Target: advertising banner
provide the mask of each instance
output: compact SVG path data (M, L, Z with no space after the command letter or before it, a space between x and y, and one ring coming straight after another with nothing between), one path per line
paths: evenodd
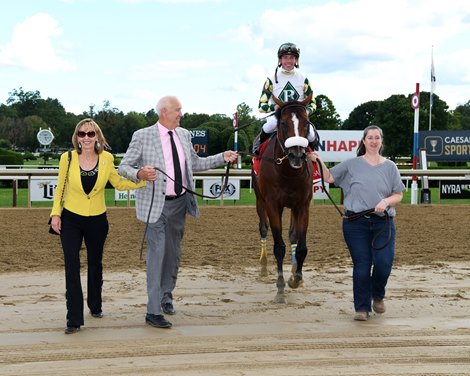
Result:
M440 199L470 199L470 180L442 180L440 187Z
M223 200L240 200L240 179L233 179L229 178L228 183L223 195ZM208 196L215 196L219 195L222 189L222 183L221 179L203 179L203 195ZM215 199L204 198L204 200L221 200L221 196Z
M42 201L48 201L52 202L54 197L55 190L57 185L57 178L43 179L45 178L36 178L32 177L31 180L30 195L31 202Z
M128 199L128 192L130 195L130 201L135 200L135 190L123 191L121 191L115 190L115 201L127 201Z
M362 137L363 131L354 131L326 130L322 131L318 131L320 139L319 149L318 152L321 159L325 162L340 162L356 156L356 151Z
M426 149L427 159L429 161L448 161L452 162L463 161L470 161L470 131L424 131L419 133L418 137L419 149Z

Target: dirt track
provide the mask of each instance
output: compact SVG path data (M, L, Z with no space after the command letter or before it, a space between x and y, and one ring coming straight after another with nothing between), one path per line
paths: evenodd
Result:
M182 266L212 266L235 271L258 266L259 246L258 221L254 207L201 207L201 218L195 219L189 216L183 246ZM470 216L470 206L419 206L401 205L396 220L397 232L396 265L411 265L435 263L441 261L470 261L470 227L468 223ZM62 270L63 261L58 238L51 236L47 232L48 209L0 209L2 220L0 227L0 248L2 252L0 256L0 272ZM341 218L333 207L317 206L312 208L308 239L309 252L306 265L315 268L326 268L334 266L341 266L349 262L349 256L343 240L341 228ZM104 265L107 271L119 271L131 269L144 270L144 263L138 259L144 225L135 219L135 211L131 208L109 208L110 231L106 246ZM287 228L288 211L284 217ZM273 244L268 241L268 247Z
M181 272L175 293L177 314L170 318L175 326L170 330L160 330L145 326L145 264L138 259L143 225L135 220L134 209L109 209L110 231L105 253L105 280L103 290L105 317L99 321L86 316L84 329L76 335L64 336L65 311L62 257L58 238L47 234L48 209L0 209L0 269L1 273L0 290L0 375L13 375L293 375L470 375L470 227L468 223L470 206L402 206L398 208L396 262L387 293L387 313L374 316L366 323L352 322L351 270L349 257L342 236L339 214L331 207L312 207L308 242L309 252L305 266L305 287L288 291L288 305L277 305L272 302L275 292L275 276L258 277L259 254L256 213L254 207L201 207L202 217L198 221L189 217L184 242ZM270 253L271 271L275 265Z

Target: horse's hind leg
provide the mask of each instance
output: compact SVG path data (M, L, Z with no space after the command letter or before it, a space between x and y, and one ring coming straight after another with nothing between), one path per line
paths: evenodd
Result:
M264 277L268 275L267 268L267 249L266 240L268 229L267 217L264 221L260 219L259 225L260 241L261 248L260 263L260 276Z
M265 208L265 203L263 199L257 193L256 208L259 219L259 224L260 244L261 248L260 263L261 268L260 269L260 276L264 277L268 275L267 268L267 250L266 241L267 235L269 228L269 222L267 214Z

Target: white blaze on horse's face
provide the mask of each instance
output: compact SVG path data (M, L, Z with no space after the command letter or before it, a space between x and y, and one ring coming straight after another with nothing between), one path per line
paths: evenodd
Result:
M295 146L299 146L305 148L308 146L308 139L299 135L299 120L294 112L293 114L292 112L292 121L294 126L294 130L295 136L287 138L285 142L285 147L288 148Z

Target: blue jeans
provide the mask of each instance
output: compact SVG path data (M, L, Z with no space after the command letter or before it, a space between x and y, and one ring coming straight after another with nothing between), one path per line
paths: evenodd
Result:
M387 243L389 231L385 217L380 217L375 215L365 216L352 221L345 219L343 221L343 233L345 241L349 249L353 264L353 288L354 306L356 312L371 312L371 299L383 299L385 295L385 289L391 272L395 250L395 227L393 217L390 217L390 223L391 237L386 246L381 249L375 249L371 246L380 247ZM382 230L383 230L377 238L372 245L372 239Z

